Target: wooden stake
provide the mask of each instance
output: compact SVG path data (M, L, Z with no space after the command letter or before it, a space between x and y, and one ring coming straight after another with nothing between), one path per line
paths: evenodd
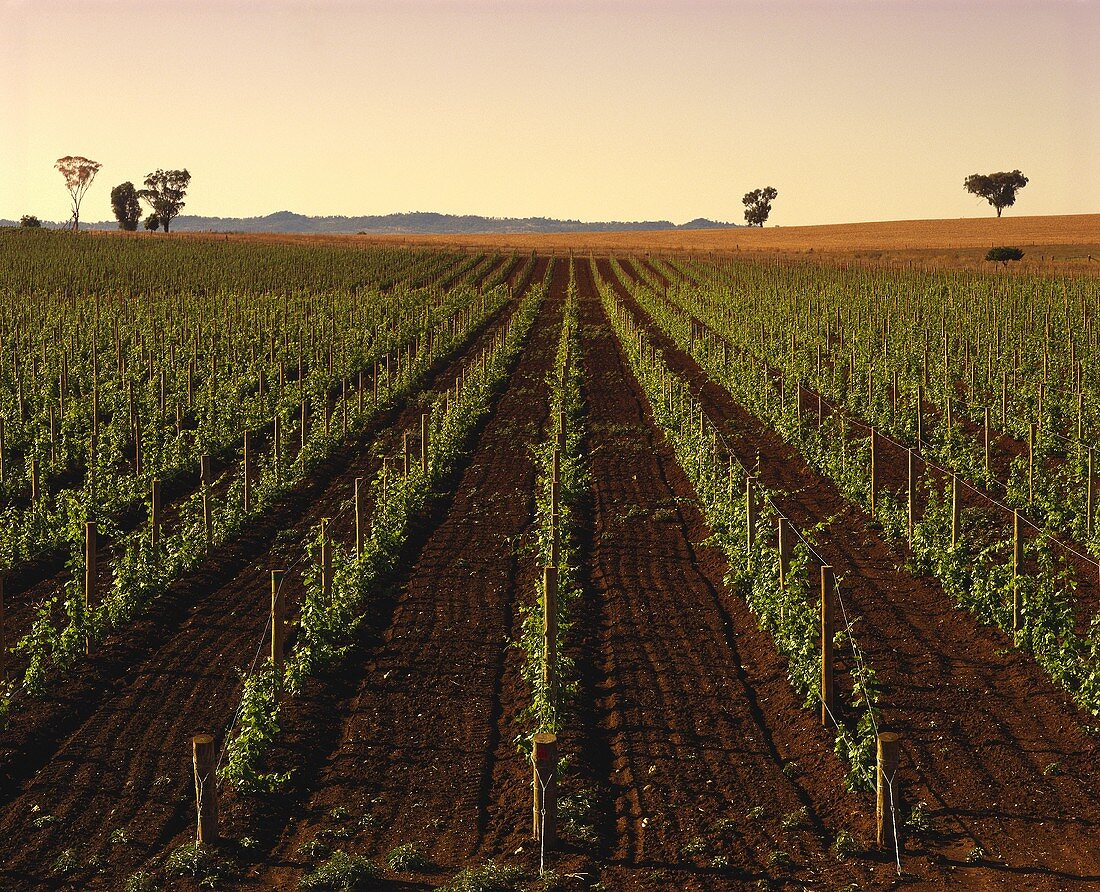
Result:
M96 574L97 540L96 523L89 520L86 524L85 547L85 581L84 585L86 614L90 614L95 604L96 598ZM86 639L86 652L90 655L91 647L91 639L90 634Z
M197 812L196 841L199 845L212 845L218 842L218 808L215 763L214 735L207 733L199 733L192 736L193 758Z
M8 650L6 628L6 611L4 595L4 573L0 570L0 682L6 680L7 674L7 664Z
M959 478L957 474L952 474L951 485L951 525L952 547L957 547L960 529L961 506L959 484Z
M792 543L790 533L790 521L781 515L778 519L778 544L780 582L781 588L786 588L790 571L790 565L792 554Z
M983 411L984 445L984 454L985 472L988 479L991 473L991 442L990 419L990 411L989 407L985 407Z
M331 543L328 531L328 519L322 518L320 524L320 543L321 583L323 599L327 602L331 595L332 581Z
M876 514L877 473L876 462L876 433L873 427L870 430L870 513L873 519Z
M1036 439L1036 422L1031 422L1029 426L1028 457L1028 474L1029 496L1029 505L1034 504L1034 463Z
M1019 583L1019 577L1022 567L1022 541L1020 531L1020 515L1018 510L1013 510L1013 602L1012 625L1013 631L1017 631L1020 626L1021 598Z
M558 567L544 567L544 598L543 602L544 630L543 679L551 709L556 711L558 687L557 668L557 629L558 607Z
M913 537L915 518L916 470L916 461L914 449L910 448L908 451L908 462L907 503L908 507L907 516L907 521L908 537L911 544Z
M362 512L361 487L365 478L357 477L354 483L355 538L355 551L357 560L362 557L363 535Z
M879 849L898 851L900 842L895 835L895 828L900 829L902 821L901 804L901 787L898 775L900 733L888 731L879 731L877 739L876 803L877 833L877 844Z
M210 494L210 488L212 479L211 456L205 453L200 459L200 480L202 492L204 527L206 545L208 550L212 543L212 510Z
M750 562L754 551L757 532L757 509L754 488L754 478L746 473L745 482L746 516L746 545Z
M429 450L429 415L424 412L421 416L421 472L426 477L428 472Z
M271 609L270 613L271 629L271 658L274 669L277 686L282 681L284 663L285 621L285 599L282 589L285 578L286 571L282 569L272 569L271 574Z
M544 732L533 735L532 743L533 789L533 838L542 843L544 849L549 850L556 846L557 769L557 743L555 734Z
M250 510L251 504L251 463L250 434L246 429L243 435L243 509L246 515Z
M161 521L161 498L160 483L159 479L153 479L151 483L151 518L150 520L151 532L150 544L154 552L158 551L160 543Z
M821 717L823 726L827 728L833 727L833 717L836 711L836 706L832 650L834 635L834 618L833 591L835 580L831 566L823 565L820 572L821 586L821 690L822 706Z

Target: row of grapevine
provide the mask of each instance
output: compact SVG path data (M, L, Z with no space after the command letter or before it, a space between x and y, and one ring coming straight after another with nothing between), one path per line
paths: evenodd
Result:
M859 617L849 616L835 639L823 635L822 605L840 596L833 580L816 600L808 571L812 558L823 564L805 535L792 531L799 541L790 554L780 552L779 540L766 532L777 528L781 516L770 494L755 482L750 470L741 463L685 383L669 369L660 350L652 342L629 308L618 298L611 283L604 280L593 261L593 271L604 306L645 395L654 418L692 482L707 521L731 568L730 587L745 600L762 628L770 634L780 654L787 660L789 681L810 709L827 705L823 716L836 732L836 751L850 766L849 785L864 790L872 787L879 711L875 699L875 674L864 658L851 631ZM852 649L853 658L847 666L849 677L843 687L848 702L842 704L822 686L822 663L832 661L832 649L838 642Z
M252 454L246 483L244 461L229 469L215 497L208 481L180 503L173 527L163 533L155 546L147 526L124 533L117 530L111 582L105 593L90 592L84 581L84 518L95 517L86 505L70 511L71 573L60 592L37 606L37 616L16 647L27 663L20 685L8 686L4 703L8 709L20 690L33 694L43 691L47 678L69 669L90 645L113 629L123 627L170 584L203 559L210 548L234 538L249 519L260 515L349 436L359 436L387 407L418 392L434 364L462 349L476 331L509 300L508 290L501 284L483 294L464 286L421 304L394 310L407 322L378 326L389 334L357 357L370 371L369 382L362 375L342 377L338 400L327 407L319 402L322 422L312 416L305 377L296 389L290 411L275 404L274 417L263 424L269 449ZM292 461L289 439L296 439L300 445ZM339 407L340 425L334 424L331 409ZM321 365L316 376L327 375L327 367ZM332 389L324 378L318 389ZM532 259L522 274L530 276Z
M914 499L876 490L872 483L871 436L860 437L843 411L825 412L810 424L794 399L784 399L783 393L795 393L796 377L775 377L768 358L738 347L730 351L725 328L718 328L718 339L708 337L710 329L650 284L634 288L633 295L657 323L741 404L797 447L815 469L834 482L845 497L872 513L890 539L910 549L909 565L914 572L934 574L954 601L984 622L1001 627L1017 646L1033 654L1037 662L1091 714L1100 714L1100 619L1093 615L1081 628L1076 616L1076 581L1063 552L1045 535L1023 540L1000 512L975 509L959 512L957 494L953 504L949 481L932 465L913 483ZM923 515L910 512L918 496L927 500Z
M349 647L368 609L372 592L391 573L414 524L440 486L453 475L478 428L490 410L494 396L522 348L549 285L552 263L542 283L530 289L494 341L468 361L453 390L433 395L425 411L428 420L428 450L422 463L409 462L402 476L392 476L384 465L370 485L369 503L373 506L367 535L357 548L328 541L326 530L319 528L305 556L305 591L299 607L295 645L280 667L277 651L247 676L221 777L242 792L277 789L289 778L269 768L270 750L280 734L280 711L286 699L300 693L306 680L341 659Z

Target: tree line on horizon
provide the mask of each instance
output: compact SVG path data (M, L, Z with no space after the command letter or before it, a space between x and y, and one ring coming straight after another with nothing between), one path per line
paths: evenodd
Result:
M141 219L141 201L145 202L151 210L144 223L146 230L155 231L161 228L168 234L171 222L183 209L191 175L187 169L157 170L147 175L140 190L129 181L118 184L110 192L111 206L121 230L135 231ZM1000 219L1004 208L1014 206L1019 191L1030 182L1018 169L1013 171L968 175L963 184L966 191L989 202ZM55 167L62 175L71 200L71 216L67 228L78 229L81 203L102 165L82 156L65 156L55 161ZM773 201L779 196L776 187L768 186L750 191L743 196L744 216L747 226L763 227L770 215ZM19 224L26 228L41 227L41 222L35 215L23 215Z
M184 199L192 176L187 169L158 169L146 175L143 182L144 188L139 190L129 181L114 186L110 195L112 208L121 230L135 231L141 218L141 201L149 206L150 212L145 221L145 229L152 231L162 228L167 233L174 218L179 215L185 205ZM80 206L102 164L82 156L66 156L55 161L55 167L63 176L71 200L71 215L67 226L75 231L79 228ZM36 216L25 215L21 220L21 226L32 227L42 225Z

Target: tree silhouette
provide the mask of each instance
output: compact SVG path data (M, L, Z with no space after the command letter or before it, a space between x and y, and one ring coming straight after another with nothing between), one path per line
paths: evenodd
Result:
M964 182L964 188L970 193L985 199L996 209L997 217L1001 217L1003 208L1014 205L1018 191L1028 184L1029 180L1018 169L1010 172L1000 172L986 175L974 174L968 176Z
M79 156L65 156L55 161L55 168L62 174L71 197L72 211L70 222L73 231L78 230L80 203L102 165L98 162Z
M746 222L751 226L763 226L771 212L771 201L775 199L778 194L776 188L768 186L762 189L756 189L746 194L743 198L743 203L746 207L744 214Z
M185 204L183 200L191 178L189 170L158 170L147 175L144 181L145 189L139 191L138 196L148 203L166 233L168 232L171 220L178 216Z
M135 231L141 216L141 208L137 191L132 182L126 182L115 186L111 193L111 202L113 211L119 224L119 228L126 231Z

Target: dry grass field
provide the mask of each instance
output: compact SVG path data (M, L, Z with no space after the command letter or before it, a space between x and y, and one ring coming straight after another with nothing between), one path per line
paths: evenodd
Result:
M828 260L917 263L938 266L969 266L981 264L989 246L1014 245L1026 251L1022 268L1051 265L1079 270L1100 270L1100 214L1083 215L995 217L875 222L756 229L629 231L608 233L384 235L219 234L215 237L281 243L391 245L424 245L481 250L510 249L545 252L644 253L745 253L787 256L797 255ZM203 238L213 234L185 233L182 237ZM136 237L163 237L144 233Z

